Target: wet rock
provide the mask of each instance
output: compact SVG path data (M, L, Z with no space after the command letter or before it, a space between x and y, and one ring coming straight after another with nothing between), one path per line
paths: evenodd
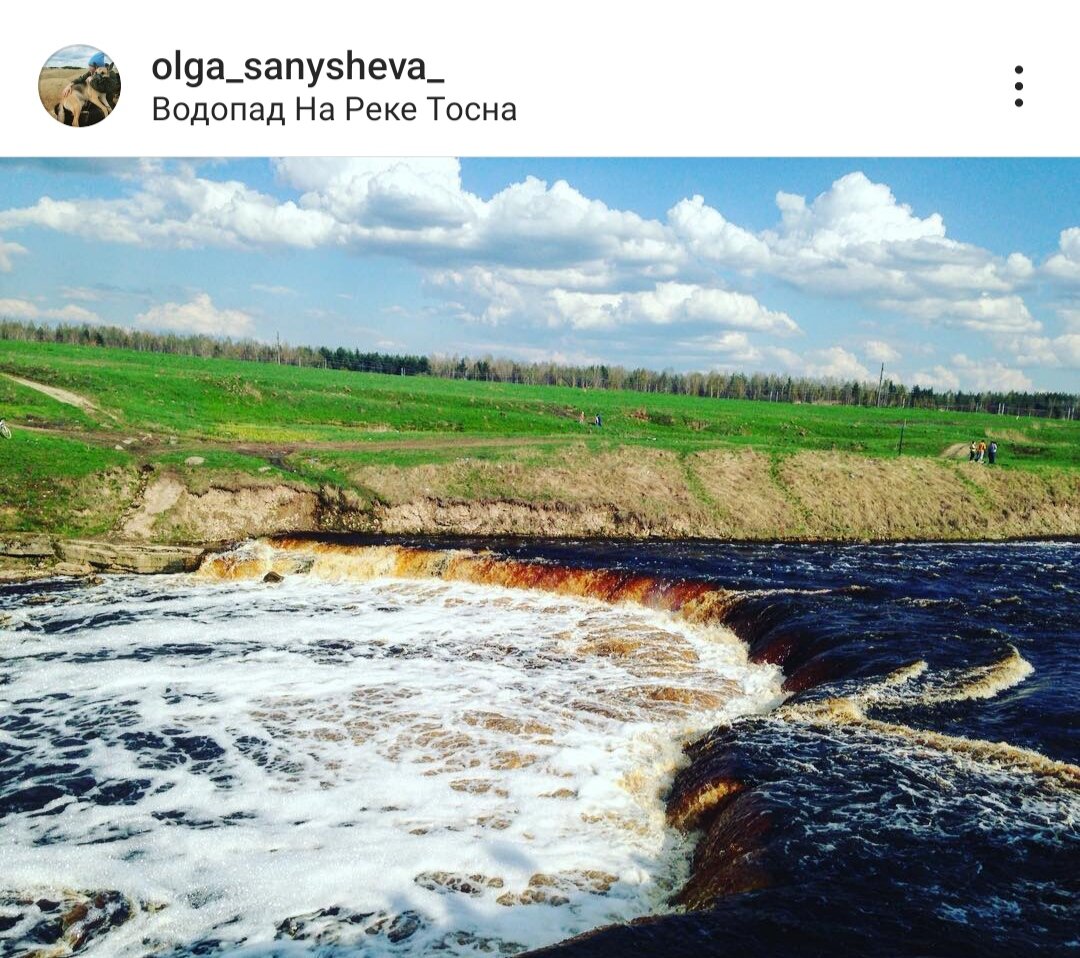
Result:
M831 650L827 650L799 666L787 676L782 686L784 692L799 693L846 677L858 663L853 657Z
M677 773L668 796L666 811L669 824L683 831L706 827L727 802L753 782L751 769L740 759L735 736L730 727L714 731L686 749L692 761Z
M508 907L512 907L520 905L545 904L555 907L568 904L569 900L566 896L544 890L528 888L519 893L506 893L496 899L498 904Z
M770 634L751 643L748 656L751 662L772 664L783 667L787 660L795 654L803 643L803 637L797 634L786 634L774 635Z
M266 583L279 583L284 581L284 576L275 571L269 570L263 577L262 581Z
M516 955L523 951L525 946L519 943L492 937L480 936L467 931L457 930L444 935L436 944L436 949L453 953L472 954Z
M503 879L498 877L488 877L481 874L463 875L441 871L419 873L414 879L415 883L428 890L439 892L454 892L467 895L471 897L481 897L485 888L502 888L504 884Z
M58 554L65 562L102 571L149 574L188 572L197 569L205 550L195 547L147 545L135 543L110 543L86 540L61 541L57 547Z
M91 575L94 571L93 567L86 563L66 562L59 562L51 569L54 574L60 576L87 577Z
M394 945L410 938L425 925L420 915L412 911L398 913L353 911L341 906L332 906L285 919L277 926L275 938L317 942L321 945L332 944L353 948L362 948L365 941L369 936L382 936Z
M66 892L54 897L38 897L0 892L0 908L5 913L0 921L0 931L12 933L19 941L6 940L0 943L0 953L53 958L78 954L99 941L111 930L125 923L137 908L132 902L119 892L109 890L93 892ZM10 952L4 949L4 945L17 943L21 950Z
M520 905L543 904L554 906L561 906L569 903L571 895L582 892L598 895L605 895L618 880L617 876L599 870L583 869L550 874L536 873L530 877L527 888L518 893L508 892L496 898L498 904L509 907Z
M408 911L394 917L385 931L386 936L390 942L396 944L409 938L422 927L422 921L419 915L414 912Z
M0 538L0 555L19 558L52 558L55 554L55 544L50 536L42 534L2 534Z
M767 887L774 883L766 863L773 813L761 792L745 790L732 798L717 816L700 842L695 853L690 879L674 900L690 910L701 910L713 907L723 897Z

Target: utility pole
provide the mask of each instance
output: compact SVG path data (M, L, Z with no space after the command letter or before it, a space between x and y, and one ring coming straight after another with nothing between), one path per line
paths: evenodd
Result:
M883 378L885 365L882 361L879 378L879 382L876 400L876 407L880 408L881 402L881 396L883 385Z
M898 451L898 456L902 455L905 427L906 429L906 418L902 423Z

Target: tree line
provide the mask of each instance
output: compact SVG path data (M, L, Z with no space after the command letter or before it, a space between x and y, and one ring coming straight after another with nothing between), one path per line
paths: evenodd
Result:
M967 411L1072 419L1080 415L1080 403L1076 394L1045 392L936 390L930 387L908 386L888 378L883 383L829 380L764 373L691 372L683 373L603 364L579 365L548 362L523 362L489 356L478 358L392 354L354 349L300 346L280 342L270 343L193 334L162 333L111 326L83 324L50 325L0 319L0 339L131 349L137 351L403 375L419 375L517 384L565 386L586 389L615 389L710 398Z
M0 319L0 340L27 341L127 349L136 351L207 358L218 358L309 367L327 368L401 375L417 375L431 372L428 357L322 347L295 346L281 342L271 343L198 334L161 333L114 326L83 324L64 324L52 325Z

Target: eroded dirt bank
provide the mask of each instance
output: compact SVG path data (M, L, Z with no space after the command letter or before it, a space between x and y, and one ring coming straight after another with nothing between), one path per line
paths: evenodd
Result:
M714 451L685 456L662 450L623 451L533 468L499 462L468 461L412 467L365 467L353 488L308 485L234 473L163 471L145 475L106 535L94 535L96 553L49 534L0 533L0 575L11 576L53 567L72 572L111 568L126 571L174 571L174 562L149 546L203 546L285 532L358 532L390 534L618 538L710 538L732 540L880 541L885 540L998 540L1027 537L1080 535L1080 477L1071 473L1006 470L920 458L885 460L813 451L778 460L752 451ZM116 560L109 560L103 542L115 544Z
M804 453L779 460L751 451L715 451L684 456L661 450L626 450L536 467L496 461L468 461L411 467L366 467L352 477L366 494L332 487L233 482L217 487L211 474L197 487L186 486L182 478L166 474L153 479L126 515L119 531L123 537L145 541L198 542L240 538L286 531L360 531L395 534L437 534L810 540L981 539L1080 534L1080 476L1064 473L1034 473L919 458L884 460L833 453Z

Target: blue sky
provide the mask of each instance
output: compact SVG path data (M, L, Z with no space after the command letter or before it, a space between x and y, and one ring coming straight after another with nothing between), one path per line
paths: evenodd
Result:
M937 388L1078 390L1080 378L1080 160L712 159L293 159L225 160L2 160L0 187L0 314L39 321L101 321L127 326L381 350L650 366L654 368L761 371L876 380L881 362L892 377Z
M100 51L95 47L83 45L73 45L57 50L47 61L44 68L51 68L67 66L76 66L87 67L89 59ZM112 62L107 56L107 62Z

